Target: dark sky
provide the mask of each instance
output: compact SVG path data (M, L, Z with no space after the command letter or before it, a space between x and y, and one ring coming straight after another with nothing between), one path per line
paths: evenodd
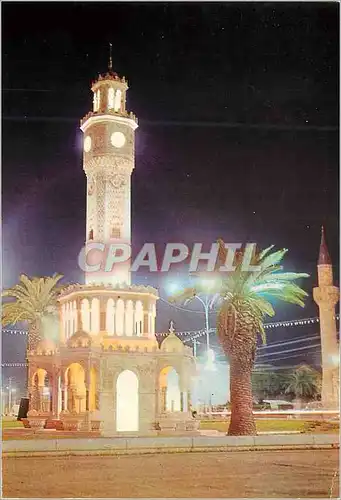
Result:
M285 269L305 271L313 276L304 283L309 293L316 280L316 267L321 223L326 226L327 238L338 280L338 93L339 7L337 3L149 3L6 3L2 4L3 138L3 202L4 286L15 283L20 272L43 275L61 271L70 282L83 280L75 262L85 234L85 176L82 169L82 137L78 122L92 107L91 80L107 69L108 43L113 42L113 68L129 80L128 106L139 118L136 142L136 168L133 174L133 242L136 249L146 241L161 243L172 241L212 243L219 236L230 242L256 241L261 247L273 244L290 248ZM159 305L158 330L164 330L172 316L179 330L202 327L202 316L173 313L170 307ZM279 306L277 318L316 316L316 307L310 297L305 311L293 306ZM137 276L136 280L153 283L156 277Z

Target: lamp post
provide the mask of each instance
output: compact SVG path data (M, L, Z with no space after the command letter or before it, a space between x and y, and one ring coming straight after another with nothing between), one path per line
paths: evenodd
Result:
M208 353L210 348L209 329L209 314L210 304L211 298L207 295L206 294L203 298L198 295L197 295L191 300L197 299L202 305L204 309L205 317L205 323L206 341L207 355Z
M198 300L203 307L204 311L205 319L206 347L207 358L209 357L210 345L210 340L209 335L210 331L209 320L209 313L212 306L212 299L210 294L210 290L214 287L215 280L209 279L201 279L200 281L201 287L205 288L205 293L201 293L190 298L185 301L184 305L194 300ZM171 283L167 287L172 294L176 293L180 288L177 283ZM194 342L194 352L194 356L196 356L196 342ZM189 308L186 310L190 312Z
M16 391L16 388L12 386L12 377L10 377L9 380L8 385L6 388L8 391L8 413L10 413L12 408L12 393L13 395Z

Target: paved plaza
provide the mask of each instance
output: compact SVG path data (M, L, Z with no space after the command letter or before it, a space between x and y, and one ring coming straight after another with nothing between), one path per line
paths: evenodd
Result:
M3 458L3 497L104 497L135 497L139 498L154 497L202 497L267 498L282 497L321 498L338 497L338 475L333 479L338 470L338 450L319 450L283 451L186 453L135 456L85 456L21 458Z

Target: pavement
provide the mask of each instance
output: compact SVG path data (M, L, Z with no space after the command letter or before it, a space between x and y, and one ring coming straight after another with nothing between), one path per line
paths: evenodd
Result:
M142 455L90 456L50 456L26 458L27 457L3 458L3 498L133 498L309 498L339 498L339 479L338 475L339 463L338 450L318 450L242 451L238 453L230 452L158 454Z

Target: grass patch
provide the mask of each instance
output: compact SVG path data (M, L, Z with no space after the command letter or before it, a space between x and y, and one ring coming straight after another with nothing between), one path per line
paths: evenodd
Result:
M339 431L339 422L334 423L321 421L321 422L298 420L261 419L256 420L256 427L258 432L283 432L287 431L310 432L314 432L318 433L323 432L329 432L333 433ZM227 432L229 424L229 419L223 421L203 420L200 424L200 430L216 430L222 432Z
M2 420L2 427L3 429L16 428L23 428L23 424L21 421L13 420Z

